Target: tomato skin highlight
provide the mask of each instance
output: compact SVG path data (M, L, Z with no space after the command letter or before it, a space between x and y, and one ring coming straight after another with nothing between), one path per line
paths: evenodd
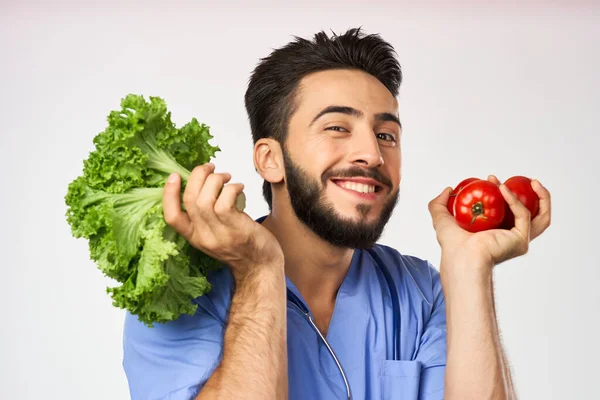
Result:
M454 216L454 205L457 194L468 184L475 181L480 180L479 178L472 177L463 180L454 188L450 195L447 205L447 207L450 213Z
M456 196L454 206L454 212L455 218L459 226L470 232L478 232L486 230L498 228L504 220L506 207L506 203L497 185L487 180L477 180L466 185Z
M525 206L531 212L531 219L538 215L539 211L539 198L531 186L531 179L524 176L513 176L504 183L510 191L514 193L516 196ZM513 228L515 223L515 217L507 203L506 205L505 216L500 228L509 230Z

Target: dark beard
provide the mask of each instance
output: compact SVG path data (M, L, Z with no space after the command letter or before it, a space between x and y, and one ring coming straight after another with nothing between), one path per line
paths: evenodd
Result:
M369 248L373 247L382 234L384 228L391 216L399 198L399 189L392 193L384 206L380 215L376 220L369 223L362 221L357 222L343 218L337 212L334 207L324 196L326 186L330 177L365 177L375 179L391 190L392 184L389 179L376 170L354 167L344 170L328 170L322 176L320 186L318 181L310 177L305 170L293 162L284 147L283 152L287 188L292 207L298 219L306 225L321 238L334 246L342 248ZM358 204L357 209L363 217L367 215L371 208L369 204Z

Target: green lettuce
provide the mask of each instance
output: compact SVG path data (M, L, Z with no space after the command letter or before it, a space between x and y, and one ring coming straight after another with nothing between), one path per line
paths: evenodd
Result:
M199 123L195 118L180 128L175 127L164 101L158 97L149 97L149 101L138 95L128 94L121 102L121 109L109 112L108 127L93 139L95 147L83 164L83 174L69 184L65 200L67 207L66 217L74 237L88 239L90 257L105 275L119 282L119 286L107 288L114 306L128 310L148 326L177 319L182 314L194 315L197 307L192 300L208 292L212 287L206 278L208 271L220 268L220 263L192 247L189 243L164 221L162 205L163 188L169 175L174 171L182 177L182 193L192 168L208 162L221 149L208 143L211 138L208 126Z

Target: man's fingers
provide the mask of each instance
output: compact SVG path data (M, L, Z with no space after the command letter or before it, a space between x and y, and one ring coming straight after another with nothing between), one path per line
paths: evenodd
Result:
M203 186L205 181L210 174L214 172L215 167L213 163L208 163L203 165L195 167L192 171L189 177L186 185L186 189L183 197L183 201L187 210L193 209L195 203L198 197Z
M488 181L489 181L497 185L500 185L501 183L500 181L495 175L491 174L488 177Z
M163 197L163 213L165 221L180 234L187 239L191 235L192 225L189 216L182 210L180 198L181 178L176 174L172 174L167 181L164 188Z
M213 173L207 177L196 201L197 212L209 224L215 222L215 209L214 211L215 204L224 186L231 178L231 174L227 173Z
M511 229L517 232L521 237L521 244L522 248L520 250L521 254L525 254L527 252L530 239L531 227L531 214L527 208L521 203L515 194L508 189L503 183L499 188L505 200L508 204L515 218L515 226Z
M237 215L238 211L236 205L238 196L243 193L244 185L240 183L231 184L225 185L214 206L214 209L217 216L223 223L228 224L230 221L231 217Z
M535 191L539 198L539 211L537 216L532 220L531 237L533 239L541 234L551 225L551 194L539 181L534 179L531 183L532 189Z

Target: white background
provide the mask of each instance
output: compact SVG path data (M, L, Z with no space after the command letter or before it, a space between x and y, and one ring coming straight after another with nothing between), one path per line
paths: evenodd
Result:
M86 241L73 239L65 219L64 197L68 183L81 173L82 162L92 148L92 138L106 127L106 116L127 92L164 97L178 126L195 117L211 126L213 142L222 148L216 159L217 170L232 172L233 181L245 182L249 214L256 218L268 212L261 195L261 182L252 165L252 144L243 102L247 79L258 60L297 36L308 37L320 30L340 32L361 25L367 33L379 33L396 48L405 75L400 96L404 159L401 201L381 241L404 253L426 258L437 266L440 254L426 204L444 188L472 175L483 177L495 172L502 180L519 173L540 179L553 193L553 225L531 245L530 254L496 268L497 304L501 330L521 399L600 399L597 364L600 357L599 307L598 206L600 75L600 9L591 2L530 2L526 5L478 5L474 2L421 2L419 8L405 2L328 1L289 5L277 3L247 6L240 2L220 6L160 1L135 4L104 0L97 4L1 1L0 6L0 165L3 176L0 203L2 273L0 345L0 399L127 399L127 382L121 366L123 311L113 308L104 288L112 283L89 261Z

